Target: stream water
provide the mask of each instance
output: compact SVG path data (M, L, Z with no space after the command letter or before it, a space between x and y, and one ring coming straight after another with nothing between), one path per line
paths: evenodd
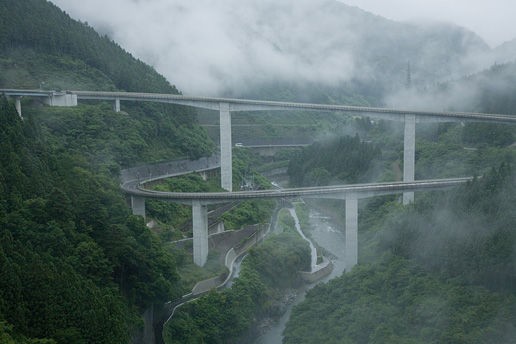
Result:
M309 218L311 230L311 235L313 239L319 246L324 248L334 256L333 261L334 267L331 273L326 277L315 283L307 285L300 289L297 294L294 302L288 306L287 310L283 315L278 322L268 327L266 331L254 341L254 344L281 344L283 336L282 334L287 322L290 317L291 311L293 306L303 301L305 297L306 291L310 289L319 283L327 282L329 280L342 274L345 268L344 261L344 255L345 239L344 234L340 231L336 225L331 222L331 219L322 215L314 209L310 209L309 214ZM290 211L296 222L296 227L298 227L299 223L295 210L291 209ZM312 270L315 265L314 258L314 254L312 254ZM301 234L305 240L308 240L302 232ZM314 244L310 243L312 249Z
M311 240L308 239L305 235L301 229L300 222L296 212L295 208L289 208L289 211L295 222L295 226L297 231L304 240L308 242L310 247L311 253L311 267L310 272L314 271L314 269L317 263L317 251Z

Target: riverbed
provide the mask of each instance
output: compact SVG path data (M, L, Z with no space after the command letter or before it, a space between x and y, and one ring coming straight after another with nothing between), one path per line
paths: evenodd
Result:
M282 334L291 313L293 306L303 301L305 297L306 291L318 284L326 282L331 279L340 276L343 272L345 268L344 261L344 257L345 237L343 233L336 224L332 223L332 219L323 215L310 207L309 212L310 229L312 238L319 246L324 248L333 255L333 261L334 267L331 273L326 277L315 283L307 285L299 290L293 303L288 306L286 311L277 323L272 324L263 334L254 341L254 344L281 344L283 336Z

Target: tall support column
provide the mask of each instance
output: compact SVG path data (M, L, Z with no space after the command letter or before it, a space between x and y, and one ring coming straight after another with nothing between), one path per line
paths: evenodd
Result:
M113 104L113 110L116 112L120 112L120 100L119 98L115 98L115 100Z
M131 206L133 215L137 215L142 216L145 220L145 198L136 196L131 196Z
M199 266L204 266L207 260L208 254L208 217L207 206L202 204L198 201L194 201L192 205L192 212L193 234L193 255L194 263Z
M403 182L410 182L414 181L415 169L415 115L405 115L405 119L404 138L404 159ZM405 192L403 195L403 204L405 205L414 202L414 192Z
M345 267L346 271L350 271L356 265L358 261L358 198L347 198L345 202L346 211L345 214Z
M232 154L231 121L231 116L228 103L220 103L220 144L221 166L221 187L226 190L232 192Z
M19 116L19 117L23 119L21 105L21 99L20 97L16 97L15 100L15 107L17 112Z

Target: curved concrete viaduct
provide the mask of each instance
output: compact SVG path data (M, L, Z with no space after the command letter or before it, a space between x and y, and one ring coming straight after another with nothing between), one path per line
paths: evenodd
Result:
M516 123L516 117L499 114L489 114L468 112L430 111L403 109L395 109L326 104L318 104L240 99L189 96L166 94L126 92L74 91L19 90L15 89L0 89L0 93L15 98L18 111L21 117L20 97L35 97L43 99L46 103L52 106L76 106L78 100L101 100L112 101L114 110L120 112L120 101L144 101L176 104L219 111L220 120L221 187L232 192L232 150L231 127L231 112L242 111L288 110L317 111L336 111L382 119L403 121L405 125L404 134L404 162L403 181L408 182L414 181L415 158L415 128L416 122L478 121L504 123ZM404 192L404 205L413 201L413 192Z
M87 99L112 101L114 110L120 112L120 101L145 101L176 104L219 111L220 125L220 154L221 186L231 193L211 194L188 194L170 193L164 194L144 189L135 182L123 185L124 190L131 195L133 212L145 216L145 198L160 198L192 205L194 234L194 239L201 243L194 260L199 265L204 265L207 254L207 221L207 204L222 202L238 199L292 197L326 197L346 200L346 245L351 244L349 263L350 267L356 264L356 242L357 202L358 198L381 194L386 194L403 192L403 204L412 202L416 190L450 187L467 181L467 179L450 179L438 181L422 181L414 182L415 152L415 122L477 121L503 123L516 123L516 117L499 114L489 114L466 112L446 112L349 106L345 105L318 104L206 97L186 96L180 95L126 92L74 91L57 91L0 89L0 93L15 98L17 109L21 117L21 97L34 97L43 99L50 106L76 106L78 100ZM404 160L403 183L397 183L336 186L324 188L290 189L282 191L232 192L232 159L231 112L240 111L264 111L267 110L337 111L389 120L404 121ZM348 231L348 227L355 228Z
M0 89L0 93L12 97L24 97L51 98L46 102L54 106L72 106L77 105L77 100L107 100L116 103L122 101L144 101L176 104L219 111L222 104L227 104L227 110L233 112L278 110L282 111L299 110L326 111L337 111L364 115L380 119L404 120L405 115L415 115L418 122L429 121L439 121L448 122L453 120L458 121L480 121L510 123L516 123L516 117L509 115L468 112L434 111L354 106L331 104L322 104L291 102L255 100L243 99L192 96L166 94L126 92L82 91L58 91L11 89ZM71 102L67 104L58 101L67 97ZM115 110L121 111L119 107L114 106Z
M396 194L408 191L412 192L419 191L442 189L456 186L472 180L472 177L463 177L461 178L435 179L433 180L422 180L411 182L393 182L339 185L330 186L295 188L262 190L250 191L226 192L208 192L204 193L192 192L167 192L150 190L145 188L140 184L136 182L127 183L122 185L123 192L132 196L148 199L168 200L172 202L190 205L197 202L205 205L257 199L295 198L299 197L310 198L341 199L345 199L354 198L359 199L382 195Z
M408 191L412 192L419 191L444 189L464 184L473 178L457 178L434 180L426 180L411 182L396 182L313 187L250 191L198 193L174 192L161 192L147 189L143 186L145 182L161 178L157 175L141 179L135 179L134 174L121 184L122 191L131 196L131 203L133 214L145 217L145 199L155 199L190 205L192 210L193 244L194 263L202 267L206 262L208 254L208 205L229 202L256 199L272 199L295 198L299 197L310 198L338 199L345 200L346 216L345 232L346 242L346 267L349 271L358 262L358 199L381 195L396 194ZM198 167L202 166L207 170L218 167L218 156L205 158L190 162L183 161L172 167L174 174L167 170L162 172L164 177L181 174L177 166L182 167L184 173L199 171ZM156 165L156 170L162 170L160 165ZM169 162L161 165L171 165Z

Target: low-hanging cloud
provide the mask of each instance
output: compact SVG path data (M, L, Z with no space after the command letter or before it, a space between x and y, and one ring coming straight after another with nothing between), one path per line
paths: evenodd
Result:
M72 16L88 23L121 44L125 49L153 66L186 94L218 95L229 90L233 92L245 91L247 85L273 80L306 81L334 84L348 80L353 76L354 62L352 55L346 46L353 42L352 32L342 17L330 16L324 6L332 3L324 0L244 0L198 0L194 1L170 0L91 0L87 1L51 0Z
M481 36L493 47L516 38L516 23L513 15L516 9L516 3L512 0L456 0L452 1L446 0L391 0L387 1L369 0L338 0L350 4L394 20L405 21L416 21L427 20L449 22L468 28Z

